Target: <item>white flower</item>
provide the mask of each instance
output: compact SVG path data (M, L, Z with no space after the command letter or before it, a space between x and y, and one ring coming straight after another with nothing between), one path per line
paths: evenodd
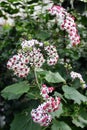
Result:
M82 88L86 88L87 86L85 82L82 77L82 75L76 72L72 71L71 71L70 75L73 80L77 78L79 79L82 86Z
M57 51L55 47L56 46L50 45L48 46L46 46L45 49L47 52L48 57L47 60L47 64L50 65L55 65L57 62L59 57L57 53Z
M74 46L79 44L80 42L80 37L77 32L76 25L74 21L74 18L68 13L67 12L63 7L54 5L50 10L51 11L49 11L51 15L56 15L56 20L57 22L60 27L60 29L65 30L67 30L65 31L69 34L68 35L70 42L71 46Z
M51 94L54 89L53 87L48 87L44 84L43 86L42 84L41 93L42 97L44 98L45 102L44 102L40 105L36 108L38 109L32 109L31 114L33 121L41 125L42 126L47 126L51 123L52 119L52 115L51 117L50 113L59 109L60 102L60 98L58 97L56 97L54 98L48 95L50 92Z
M30 68L25 64L29 63L25 61L29 60L25 58L27 57L23 56L25 55L19 54L18 55L14 55L12 58L11 57L7 63L8 70L9 69L11 69L15 72L13 73L19 77L26 77L28 75Z
M52 45L44 47L43 45L44 45L43 43L38 41L34 39L28 41L26 40L24 40L21 44L22 49L19 51L18 55L15 55L11 58L9 60L7 64L7 66L8 68L13 70L15 75L17 75L19 77L26 77L28 74L30 70L30 67L38 68L42 67L42 66L46 60L45 59L42 53L42 52L46 50L48 56L47 60L47 64L50 65L54 65L56 64L58 60L58 56L56 48L53 46Z

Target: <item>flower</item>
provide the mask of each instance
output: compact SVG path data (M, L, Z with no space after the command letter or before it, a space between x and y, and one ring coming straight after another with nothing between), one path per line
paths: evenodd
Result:
M11 69L15 72L13 73L19 77L26 77L28 74L30 69L31 68L27 67L26 63L27 64L29 60L22 54L17 54L19 55L14 55L13 57L8 60L7 67L9 69Z
M33 121L41 125L42 126L47 126L51 123L52 119L52 115L51 117L50 113L55 111L59 109L60 101L60 97L56 97L54 98L48 95L48 94L53 92L54 88L52 87L48 87L44 84L43 83L41 90L41 94L43 98L45 101L35 109L32 109L31 114Z
M51 11L49 11L51 15L56 15L56 20L58 24L60 27L60 29L65 30L67 30L65 31L69 34L68 35L70 42L70 46L69 44L70 47L78 45L80 42L80 35L79 37L78 33L75 22L74 23L74 18L68 13L67 12L63 7L54 5L50 10Z
M42 105L44 111L49 112L47 113L53 112L59 109L60 102L60 98L58 97L52 98L54 97L49 97L46 102L45 101Z
M77 78L79 79L81 84L82 84L82 88L86 88L87 86L85 82L82 77L82 75L76 72L72 71L71 71L70 75L73 80Z
M42 67L42 66L46 60L44 57L45 56L41 53L44 51L46 51L48 56L47 59L48 66L49 65L54 65L56 64L58 60L58 56L57 51L55 47L51 45L47 46L45 46L45 48L43 43L38 41L34 39L28 41L26 40L24 40L21 44L21 48L19 52L11 58L9 59L7 63L7 68L10 69L11 69L15 72L13 73L19 77L26 77L28 74L30 70L30 67L38 68Z
M47 64L50 65L55 65L57 62L59 57L57 53L56 47L52 45L48 45L50 46L46 46L45 49L47 52L48 57L47 60Z
M33 109L31 112L31 114L33 121L41 125L42 126L47 126L51 123L52 119L52 116L45 111L43 110L42 105L39 105L37 109Z
M79 78L81 82L82 81L83 83L83 78L82 78L81 74L77 73L78 72L71 71L71 73L70 74L72 79L74 80L75 78Z
M41 88L41 93L40 93L45 101L47 99L50 97L48 94L53 92L54 88L53 87L49 87L49 89L44 83Z

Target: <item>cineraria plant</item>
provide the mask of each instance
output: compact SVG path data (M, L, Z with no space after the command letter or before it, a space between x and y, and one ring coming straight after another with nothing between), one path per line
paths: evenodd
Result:
M15 75L18 75L18 77L26 77L28 75L30 68L31 67L35 68L39 68L43 65L46 60L48 65L54 65L56 64L58 60L58 56L57 51L55 47L56 46L50 45L46 46L41 42L36 41L38 40L31 39L33 40L26 41L26 40L21 44L22 48L23 49L19 50L18 54L13 56L14 57L10 58L7 64L7 66L8 68L13 70ZM42 53L41 52L41 48L43 52L44 50L45 52L43 53L48 55L47 60L44 57Z
M87 86L81 74L77 72L74 72L72 67L70 63L69 65L66 59L62 64L60 57L63 57L58 54L58 49L56 44L51 42L38 40L33 38L28 40L24 39L21 43L20 48L17 52L18 53L14 55L8 60L7 64L7 68L13 72L15 76L16 76L22 80L22 81L13 85L7 87L3 90L2 91L2 96L6 99L10 100L22 98L20 97L24 95L24 99L32 102L30 106L20 114L19 115L15 115L15 117L11 125L11 130L15 130L16 128L15 124L17 123L23 125L21 126L19 130L23 129L23 128L27 130L35 130L33 129L42 130L48 129L55 130L71 130L72 124L77 125L75 126L83 128L87 125L87 121L86 118L82 115L81 114L80 108L81 108L83 103L84 105L87 101L87 97L85 96L81 93ZM55 20L54 24L56 23L62 31L67 34L69 43L64 47L69 49L77 47L80 43L80 37L78 33L77 27L73 16L68 13L63 7L57 5L53 5L48 11L49 14L54 17ZM56 70L56 67L59 63L61 68L63 67L65 75L59 73L60 71L58 67ZM24 124L21 124L21 123L20 119L23 118L23 122ZM69 121L66 119L70 119L71 123L69 127ZM85 112L86 114L86 112L85 108L81 110ZM31 105L35 103L35 106ZM27 126L25 125L29 123Z

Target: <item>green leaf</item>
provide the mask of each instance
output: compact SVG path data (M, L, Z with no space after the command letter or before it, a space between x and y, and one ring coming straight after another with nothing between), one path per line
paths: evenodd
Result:
M29 99L40 99L41 98L40 95L40 90L35 86L36 87L31 87L29 91L26 95Z
M65 82L65 81L62 77L58 72L54 73L50 71L49 70L45 77L46 81L50 82L51 83L58 83Z
M75 103L81 104L81 102L86 102L87 101L87 97L78 92L75 88L70 87L66 85L65 85L61 88L63 89L65 98L69 99L74 100Z
M41 130L41 126L33 122L32 118L31 117L30 113L34 106L34 108L35 108L34 104L37 103L32 101L32 103L30 103L30 105L29 109L27 109L20 113L15 115L13 122L12 121L10 130Z
M49 72L45 70L44 70L41 68L35 68L35 70L38 74L46 76L45 75Z
M72 87L76 89L81 88L81 84L79 79L76 78L72 83Z
M17 99L23 94L28 92L29 90L29 86L27 82L28 81L24 81L22 82L16 83L12 85L8 86L4 89L1 91L2 98L3 96L4 98L9 100L13 99Z
M52 117L52 118L59 117L60 117L60 116L63 112L62 103L60 103L59 109L54 112L51 113Z
M39 29L39 32L36 32L36 38L38 38L44 41L45 40L46 40L50 37L50 33L46 31L40 31Z
M61 121L58 121L54 120L53 122L52 129L50 130L71 130L70 126L68 126L65 122Z
M78 119L74 119L72 120L73 124L74 124L78 127L84 128L87 124L87 120L83 120L85 119L83 118L80 116L79 115Z
M85 128L83 127L87 126L87 111L83 109L81 109L79 114L78 117L75 118L74 116L72 122L74 124L78 127Z
M57 92L56 93L55 91L54 96L58 96L59 97L65 102L67 101L63 98L63 95Z

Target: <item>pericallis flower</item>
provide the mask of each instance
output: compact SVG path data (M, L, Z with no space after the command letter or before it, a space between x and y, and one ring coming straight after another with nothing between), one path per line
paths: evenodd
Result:
M84 80L83 79L81 74L73 71L72 72L71 70L70 75L72 79L73 80L77 78L79 79L82 86L82 88L86 88L87 86Z
M56 17L56 21L60 28L60 29L65 30L66 30L67 34L68 32L68 37L70 41L70 44L68 46L70 47L78 45L80 42L80 36L78 34L77 27L76 29L76 24L74 20L74 16L73 18L64 8L60 6L54 5L49 11L51 15L55 15Z
M9 59L7 65L8 69L11 69L15 72L13 73L19 77L26 77L28 74L30 70L30 67L38 68L42 67L42 66L47 60L47 64L50 65L55 65L57 63L58 59L59 56L58 56L57 52L56 47L52 45L48 45L44 47L44 44L43 43L38 41L34 39L28 41L26 40L25 40L21 43L21 47L20 52L17 52L19 53L13 56L13 57ZM44 50L44 53L47 53L47 56L45 60L43 52Z
M55 98L51 96L49 96L49 93L52 93L54 89L53 87L48 87L44 84L43 86L42 84L41 90L41 94L43 98L45 101L35 109L32 109L31 114L33 121L41 125L42 126L47 126L51 123L52 119L51 112L53 112L59 109L60 101L60 97L55 97Z

